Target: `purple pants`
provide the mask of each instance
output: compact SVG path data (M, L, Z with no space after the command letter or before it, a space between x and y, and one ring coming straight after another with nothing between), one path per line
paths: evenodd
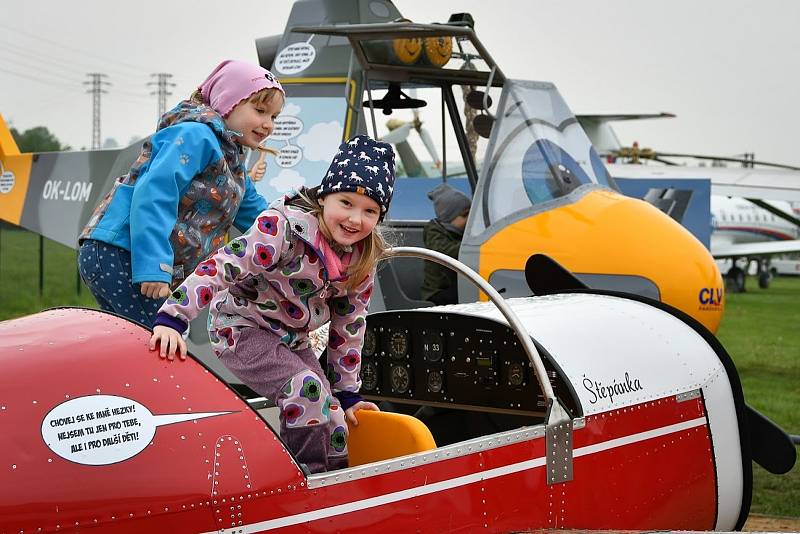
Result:
M293 352L274 334L256 326L210 331L212 345L221 360L244 384L271 401L280 409L280 436L299 462L306 465L312 473L328 471L347 467L347 427L340 404L331 393L331 387L312 350L308 349Z

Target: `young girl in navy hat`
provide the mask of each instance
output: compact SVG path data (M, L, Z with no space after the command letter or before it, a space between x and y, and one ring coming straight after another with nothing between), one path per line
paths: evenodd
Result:
M270 72L254 64L228 60L219 64L190 99L182 102L161 117L156 133L143 145L140 155L127 174L119 179L95 211L79 238L78 266L82 277L103 310L112 311L151 327L157 311L173 288L214 250L224 243L225 236L232 225L241 230L249 229L257 215L267 207L265 199L257 193L244 167L243 147L255 148L273 132L273 123L284 104L284 90Z
M246 234L229 242L195 270L171 295L159 312L150 345L152 351L159 344L162 359L186 358L186 346L180 334L204 306L211 304L209 330L213 349L226 366L248 386L280 407L281 437L300 463L305 464L312 473L347 467L347 422L358 424L354 413L360 409L379 409L359 396L361 355L367 307L372 293L376 262L387 250L377 225L388 211L394 185L395 160L391 146L362 135L342 144L320 186L277 201L257 217L255 224ZM327 378L309 344L309 333L330 321L327 348Z

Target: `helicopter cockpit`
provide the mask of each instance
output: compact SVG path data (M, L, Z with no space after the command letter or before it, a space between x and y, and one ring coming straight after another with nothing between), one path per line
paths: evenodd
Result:
M343 36L348 39L357 63L351 59L347 81L361 89L362 98L353 98L349 109L357 118L355 122L373 136L394 144L401 162L398 177L421 178L461 179L461 188L471 195L478 181L477 161L485 147L485 140L479 145L479 137L489 138L493 120L490 108L505 80L504 75L471 29L471 17L466 14L460 17L454 15L446 25L397 22L386 24L344 25L320 27L302 26L293 28L293 33L329 36ZM388 218L415 220L418 214L399 205ZM431 180L426 185L405 184L410 190L434 187L438 182ZM420 163L415 153L426 153L433 161ZM386 124L381 121L382 116L390 116ZM457 95L453 88L461 88L461 95ZM418 135L408 136L415 129ZM418 220L431 217L420 215Z
M503 89L493 126L494 134L487 149L485 162L476 191L477 200L474 204L480 216L471 218L468 232L474 236L482 233L498 222L528 216L535 211L549 209L557 202L591 188L601 187L619 191L616 185L576 119L552 83L508 80Z

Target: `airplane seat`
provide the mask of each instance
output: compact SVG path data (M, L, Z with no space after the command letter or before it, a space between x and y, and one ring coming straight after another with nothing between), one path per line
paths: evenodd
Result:
M400 261L400 259L394 259L379 266L376 276L384 298L386 309L413 309L433 306L432 302L412 297L407 293L406 288L410 288L409 283L401 281L399 273L408 273L408 269L401 269L391 263ZM421 277L415 287L418 294L421 281ZM416 272L421 271L421 269L416 269L411 272Z
M432 306L434 304L421 298L421 290L424 274L424 261L418 258L396 258L380 263L377 275L385 301L387 309L412 309ZM398 245L424 247L423 236L423 230L426 223L421 221L417 222L406 221L389 223L391 240Z
M349 427L348 446L350 467L431 450L437 447L431 432L423 422L409 415L390 412L361 410L356 413L359 425Z

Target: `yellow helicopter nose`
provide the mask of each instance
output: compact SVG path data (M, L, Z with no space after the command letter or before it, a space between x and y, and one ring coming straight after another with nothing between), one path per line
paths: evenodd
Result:
M527 257L538 252L546 254L583 279L590 287L637 292L627 288L650 288L649 294L695 318L714 334L718 328L724 309L724 286L720 272L710 253L691 233L674 220L650 204L607 190L595 190L589 192L573 203L553 208L508 225L480 246L479 271L487 281L494 272L501 270L524 270Z

